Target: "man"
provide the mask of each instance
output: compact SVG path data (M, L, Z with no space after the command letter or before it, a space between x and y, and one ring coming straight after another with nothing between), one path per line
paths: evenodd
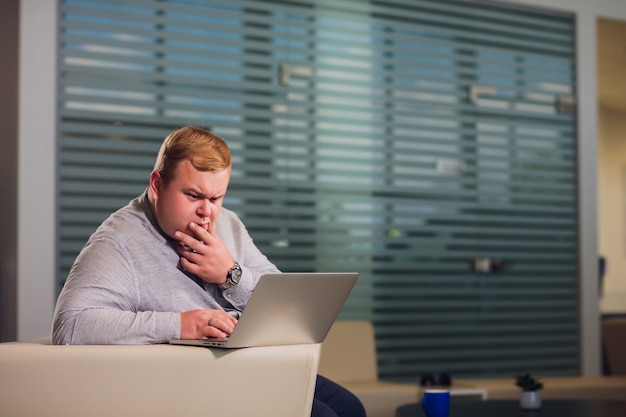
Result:
M163 343L173 339L199 339L206 336L223 337L231 333L261 274L279 271L255 246L244 225L235 213L221 207L231 176L231 157L228 147L222 139L203 129L187 126L171 133L162 144L146 192L113 214L99 226L77 257L57 302L54 317L52 335L54 344L138 344ZM357 397L328 379L318 376L312 415L358 417L366 415Z

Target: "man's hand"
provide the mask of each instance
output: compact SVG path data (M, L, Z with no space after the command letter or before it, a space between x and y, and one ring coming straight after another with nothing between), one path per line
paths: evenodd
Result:
M191 236L180 231L177 231L174 236L179 242L177 251L181 258L181 264L184 270L194 274L209 283L222 284L226 281L226 276L229 270L234 265L234 260L227 247L219 238L215 232L214 222L209 226L209 230L205 230L197 224L192 222L189 227L196 236Z
M238 320L224 311L220 310L192 310L181 313L181 324L180 339L186 340L193 339L201 339L205 337L225 337L231 334Z

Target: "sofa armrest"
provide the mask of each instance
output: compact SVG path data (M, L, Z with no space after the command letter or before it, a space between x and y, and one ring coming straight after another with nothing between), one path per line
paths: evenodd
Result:
M2 343L0 350L0 415L31 416L56 415L67 417L81 416L106 417L127 415L157 417L217 415L248 417L252 415L279 417L310 416L319 358L319 345L298 345L248 348L233 350L171 345L127 346L53 346L31 343Z

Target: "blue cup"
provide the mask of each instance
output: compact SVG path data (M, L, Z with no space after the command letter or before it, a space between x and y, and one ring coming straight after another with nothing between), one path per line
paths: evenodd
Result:
M450 394L449 390L439 389L426 389L424 392L421 403L422 409L427 417L448 417L450 406Z

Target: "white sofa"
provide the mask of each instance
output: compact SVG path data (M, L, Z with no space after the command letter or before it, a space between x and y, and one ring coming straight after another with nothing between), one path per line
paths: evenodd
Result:
M626 376L626 316L617 316L613 317L609 316L602 319L602 331L605 351L610 371L612 375L619 375Z
M320 374L329 378L350 390L362 401L367 413L367 417L394 417L397 406L417 402L421 392L417 384L405 384L382 381L378 379L378 369L374 330L372 324L366 321L336 321L322 344L322 348L319 369Z
M66 417L113 417L117 416L150 417L218 416L241 417L309 417L313 398L320 346L316 344L249 348L232 350L170 345L98 346L50 346L48 338L36 341L0 343L0 416L13 417L61 416Z

